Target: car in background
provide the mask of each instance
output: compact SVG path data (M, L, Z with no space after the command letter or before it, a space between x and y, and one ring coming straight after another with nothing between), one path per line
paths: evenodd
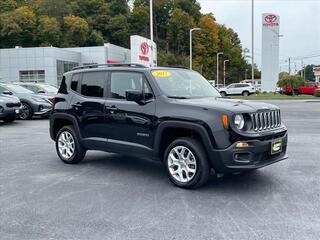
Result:
M19 99L19 98L10 95L0 94L0 120L1 120L8 123L8 122L12 122L18 117L20 113L21 103Z
M30 83L22 82L18 82L14 84L16 84L21 86L37 94L44 94L53 95L57 94L58 90L59 89L51 85L43 83Z
M239 95L248 96L257 92L257 90L255 87L248 83L233 83L224 88L220 88L219 91L222 96L235 95Z
M29 90L16 84L8 83L0 83L0 94L8 95L11 96L15 96L19 98L21 102L21 109L20 113L19 118L24 120L26 119L30 119L34 116L38 116L45 117L49 116L51 113L53 97L42 94L36 94Z
M284 94L291 95L293 93L295 94L293 95L305 94L314 95L316 89L320 87L320 84L315 82L307 82L304 86L296 87L298 88L293 88L290 86L285 86L282 91Z

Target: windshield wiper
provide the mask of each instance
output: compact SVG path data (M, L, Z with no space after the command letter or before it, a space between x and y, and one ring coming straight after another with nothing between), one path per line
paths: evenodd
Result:
M177 96L168 96L168 98L179 99L189 99L187 97Z

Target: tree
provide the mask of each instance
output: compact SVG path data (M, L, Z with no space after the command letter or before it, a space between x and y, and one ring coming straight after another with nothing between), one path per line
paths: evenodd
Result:
M55 46L59 46L60 42L61 30L60 25L56 18L54 17L45 16L41 16L38 22L38 26L37 30L38 30L37 38L41 46L48 46L52 45Z
M150 20L149 17L149 11L148 7L144 6L137 6L139 7L134 7L134 8L129 18L130 19L129 24L130 28L130 33L131 35L138 34L145 37L149 37L150 32L149 29Z
M303 77L305 77L305 80L311 81L315 81L315 76L313 70L314 67L316 67L316 65L311 64L313 65L308 65L304 68L303 73ZM301 69L298 73L298 75L301 75Z
M86 41L87 41L89 30L89 26L86 20L82 18L75 16L72 15L64 17L64 33L65 31L63 45L68 47L77 46L83 46Z
M125 47L128 47L129 45L129 32L128 34L129 28L129 24L128 24L126 16L122 15L115 15L117 16L111 18L109 22L107 27L109 36L110 37L109 39L111 43Z
M11 11L12 11L18 7L18 5L17 1L13 0L1 0L0 3L0 13Z
M117 15L128 15L129 11L128 0L107 0L107 1L109 7L110 15L113 17Z
M1 20L0 27L1 45L13 47L16 46L24 46L26 47L34 45L34 38L36 18L35 14L26 6L22 6L12 11L1 14L0 15Z
M101 33L101 32L94 30L92 30L89 36L85 45L88 46L99 46L104 44L104 39L102 34Z
M194 27L194 19L187 13L180 9L175 9L172 14L171 19L170 17L168 28L167 39L169 42L169 47L174 53L179 54L186 54L189 48L189 45L187 39L189 39L189 30Z
M277 84L278 86L283 88L287 86L291 87L292 89L292 95L294 95L294 89L298 87L303 86L305 83L301 77L302 76L296 75L291 75L287 74L289 75L283 75L280 80L279 80Z

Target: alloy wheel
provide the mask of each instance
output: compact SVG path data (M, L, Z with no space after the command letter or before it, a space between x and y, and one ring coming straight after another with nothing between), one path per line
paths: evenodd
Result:
M172 177L177 181L182 183L186 183L192 180L196 174L197 168L196 158L195 157L191 150L184 146L175 146L170 152L167 159L169 171Z
M30 114L30 109L27 105L23 103L22 106L21 112L19 116L20 118L20 119L24 120L29 118Z
M59 136L58 141L58 149L60 154L63 158L67 160L71 158L74 155L75 151L75 142L73 137L71 133L67 131L63 131Z

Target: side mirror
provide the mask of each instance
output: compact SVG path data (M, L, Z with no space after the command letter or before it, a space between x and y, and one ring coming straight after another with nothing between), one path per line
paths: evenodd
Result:
M127 101L131 101L135 102L139 104L142 104L144 99L143 93L141 91L133 90L129 90L131 91L126 91L126 99Z
M2 92L2 94L9 95L13 95L13 93L7 90L6 90Z

